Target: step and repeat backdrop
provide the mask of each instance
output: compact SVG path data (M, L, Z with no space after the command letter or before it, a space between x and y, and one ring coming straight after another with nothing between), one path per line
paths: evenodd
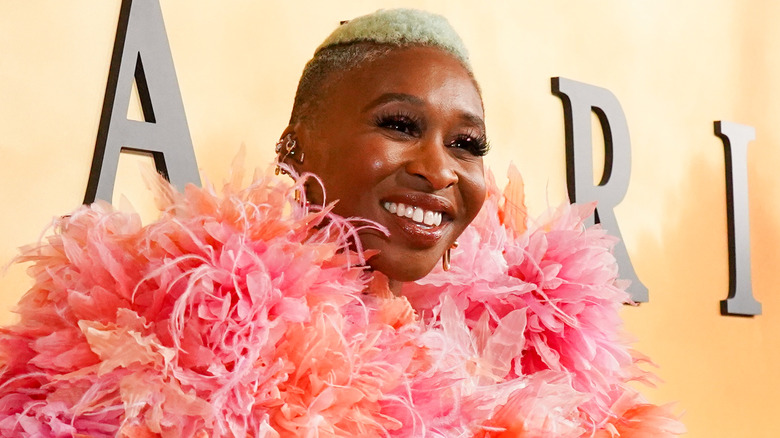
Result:
M31 283L22 264L11 264L20 247L43 239L52 219L96 198L110 199L120 209L136 209L147 222L156 217L152 194L146 188L144 176L164 159L171 178L217 184L226 179L235 158L244 150L243 167L266 170L274 155L274 144L287 124L299 73L318 45L342 21L385 7L418 7L445 15L466 41L477 79L481 83L492 150L485 160L501 185L511 161L523 174L531 217L572 198L579 202L600 201L599 219L623 243L616 248L623 275L633 281L629 291L639 304L622 310L636 348L652 358L661 382L657 388L643 388L649 399L673 403L689 429L688 437L775 437L780 434L775 399L780 395L780 3L728 0L675 1L605 0L600 2L552 1L249 1L159 0L159 8L130 15L129 1L36 0L0 2L0 263L9 265L0 279L0 324L14 322L13 306ZM158 135L173 149L118 152L125 135ZM142 133L155 116L168 127L159 134ZM156 5L156 1L136 0L136 4Z

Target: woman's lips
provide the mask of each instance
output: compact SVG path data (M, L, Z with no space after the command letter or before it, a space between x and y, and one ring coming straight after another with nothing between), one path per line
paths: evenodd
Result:
M386 201L382 205L387 211L400 217L405 217L419 224L423 224L429 226L439 226L442 221L442 213L440 212L429 210L422 209L424 208Z
M387 225L390 230L392 236L395 230L400 231L412 248L421 249L432 247L443 237L445 229L451 220L452 207L446 200L426 194L408 194L389 197L380 202L389 217Z

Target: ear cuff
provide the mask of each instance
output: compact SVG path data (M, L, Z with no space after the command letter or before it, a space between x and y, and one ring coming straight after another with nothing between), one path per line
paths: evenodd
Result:
M279 165L285 162L288 158L292 159L299 164L303 164L304 160L304 153L298 149L298 146L296 140L292 138L292 134L288 134L276 143L275 150L277 157L277 165L275 170L275 174L287 174L288 172Z

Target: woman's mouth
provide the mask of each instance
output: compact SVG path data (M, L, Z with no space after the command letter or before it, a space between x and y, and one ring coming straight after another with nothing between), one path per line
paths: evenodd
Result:
M407 203L388 201L381 201L382 208L396 220L391 220L386 224L392 236L400 237L405 244L415 249L421 250L433 247L438 244L443 237L451 219L447 212L435 209L435 202L420 200L414 204L421 204L428 208L417 205L411 205Z
M440 212L430 210L426 210L420 207L408 205L401 203L389 202L387 201L382 204L385 210L400 217L404 217L409 219L414 222L431 227L436 227L440 225L442 221L442 213Z
M438 245L451 228L456 209L450 201L444 197L423 193L413 192L409 193L398 193L387 196L379 201L380 207L388 213L387 221L380 221L390 230L390 240L395 241L416 250L424 250Z

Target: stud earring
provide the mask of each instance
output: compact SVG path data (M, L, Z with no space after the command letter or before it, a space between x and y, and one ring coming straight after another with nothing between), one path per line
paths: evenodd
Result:
M451 267L451 250L458 247L458 242L456 241L454 242L453 242L452 246L445 251L442 257L442 267L444 271L449 271Z
M275 175L284 174L289 173L279 165L289 158L288 157L293 159L299 164L303 164L304 160L304 153L298 150L296 140L292 138L292 134L288 134L277 142L275 147L275 151L277 155L277 165L275 171ZM284 156L280 155L284 152Z

